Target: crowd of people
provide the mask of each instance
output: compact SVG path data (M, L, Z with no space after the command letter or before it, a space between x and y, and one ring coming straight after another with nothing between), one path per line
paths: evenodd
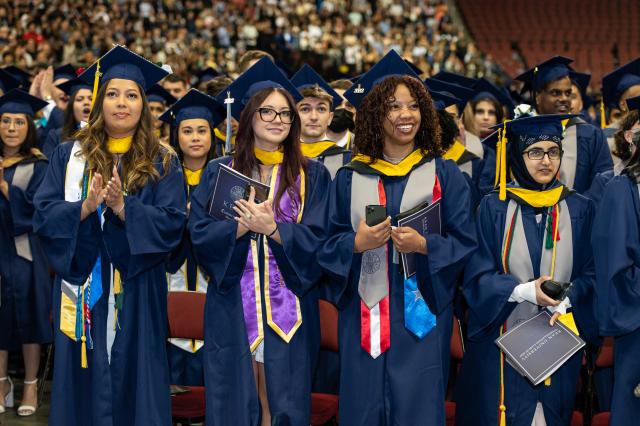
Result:
M491 81L497 72L451 24L444 3L329 1L317 2L118 2L79 7L70 2L0 6L1 65L0 70L0 324L0 417L14 406L14 379L8 373L9 351L21 351L25 365L19 417L37 413L41 345L53 344L54 362L49 425L170 425L173 394L188 386L205 386L207 425L309 425L312 391L339 394L339 423L350 425L444 425L450 370L450 344L455 322L465 340L464 355L453 387L456 425L570 425L584 361L594 359L605 337L615 339L614 368L596 382L599 410L611 412L611 426L632 425L640 418L640 279L640 198L640 57L603 77L601 107L587 104L586 90L590 76L574 71L570 57L554 56L513 78L522 86L521 98ZM541 384L532 384L498 347L494 340L544 311L549 325L579 336L586 343ZM169 333L169 301L178 294L204 300L203 339ZM338 314L338 354L321 349L321 300L334 306ZM568 289L558 294L549 291L554 285Z
M174 72L186 78L209 66L227 75L237 75L238 60L246 50L259 49L272 53L281 67L293 72L306 61L329 79L360 74L380 59L387 50L392 48L413 61L428 75L444 70L493 79L500 73L490 56L482 54L460 28L454 25L444 1L340 0L306 1L285 0L231 1L196 0L184 1L141 1L119 0L111 2L92 0L81 2L62 0L40 2L12 0L0 6L0 57L3 64L15 64L26 70L35 71L52 63L72 63L82 67L91 64L114 44L127 45L134 51L155 62L171 64Z

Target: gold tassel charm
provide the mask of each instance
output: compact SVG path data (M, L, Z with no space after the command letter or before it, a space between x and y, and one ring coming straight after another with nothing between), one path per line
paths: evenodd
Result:
M607 126L605 111L604 101L605 100L601 99L600 104L600 114L601 128L606 128Z
M86 341L86 337L83 335L81 338L81 367L84 369L88 368L87 356Z

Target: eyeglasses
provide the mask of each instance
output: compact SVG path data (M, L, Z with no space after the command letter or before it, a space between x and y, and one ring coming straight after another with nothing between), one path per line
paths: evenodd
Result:
M271 108L262 107L256 110L259 114L262 121L267 122L273 122L278 115L282 123L285 124L289 124L293 123L295 117L295 113L290 110L284 110L279 112Z
M23 128L28 125L26 120L21 118L13 119L7 117L3 117L0 121L0 126L6 128L11 126L11 123L14 123L15 127L18 128Z
M534 148L524 152L530 160L542 160L546 154L551 160L556 160L560 158L563 152L560 148L552 148L546 151L541 148Z

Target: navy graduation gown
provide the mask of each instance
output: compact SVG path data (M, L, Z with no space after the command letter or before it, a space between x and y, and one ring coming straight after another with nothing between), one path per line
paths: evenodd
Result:
M97 212L80 222L81 202L64 202L64 175L73 143L64 143L55 150L46 178L36 196L35 228L42 238L56 274L56 284L54 288L54 309L56 349L50 425L167 425L171 423L168 365L166 355L166 305L167 289L164 259L180 242L185 220L183 178L177 158L173 159L169 170L164 174L160 160L155 163L161 177L126 197L125 206L126 222L122 222L107 208L102 231ZM92 350L88 350L88 369L80 369L80 346L59 331L60 280L64 279L73 284L82 284L90 274L99 254L102 260L103 295L92 311ZM109 364L106 345L107 323L110 274L108 260L121 272L124 295L123 307L118 316L118 325Z
M53 130L48 133L42 145L42 151L47 158L51 157L55 149L62 141L62 128L58 128Z
M454 163L436 158L436 171L442 190L442 222L443 235L427 235L428 256L417 255L417 275L418 287L429 308L438 317L436 326L421 341L404 327L404 298L403 277L399 268L392 260L393 244L389 240L390 320L390 348L375 360L361 348L359 280L362 255L353 253L355 237L350 218L351 190L353 170L344 168L339 171L332 185L332 195L329 218L329 236L319 255L319 261L331 279L331 296L339 309L340 375L340 422L349 425L414 425L418 421L424 425L442 425L445 421L444 406L447 368L452 322L452 305L457 279L465 260L475 248L475 236L469 208L469 189L465 179ZM388 213L392 218L398 215L402 197L409 175L400 177L383 177Z
M208 205L220 164L230 164L230 156L210 161L204 172L201 183L192 195L189 228L197 259L210 277L205 310L205 330L204 363L206 394L206 424L253 426L260 423L260 410L252 366L252 358L245 328L240 282L245 267L250 239L249 233L236 240L237 221L219 220L208 214ZM263 308L264 340L264 361L268 399L273 425L309 425L312 370L319 347L318 291L316 285L321 276L321 268L313 260L324 239L330 180L326 167L315 161L309 159L306 174L305 203L301 224L279 223L278 228L283 244L269 240L269 244L287 286L299 299L303 322L287 345L267 324L266 313ZM263 288L263 261L260 260L260 281ZM261 251L258 259L263 259Z
M9 200L0 193L0 249L3 253L0 257L1 288L0 303L0 350L18 349L20 344L35 343L49 343L52 339L52 332L49 317L51 306L51 282L48 271L48 266L44 252L38 238L32 233L32 220L34 211L33 198L36 191L43 179L47 168L47 160L31 157L4 169L4 178L9 186ZM26 189L23 190L12 184L16 170L21 164L34 162L33 174ZM32 262L17 255L14 237L27 233L32 256Z
M613 397L611 411L611 424L616 426L623 425L635 425L640 417L640 399L633 395L634 388L640 383L640 360L637 355L640 351L640 280L638 276L640 269L640 203L637 184L624 175L614 177L605 188L603 196L595 218L592 239L597 277L597 308L601 334L605 336L615 336Z
M41 148L47 139L49 133L55 130L63 127L64 123L64 111L56 106L53 109L45 126L38 129L38 137Z
M465 267L465 283L463 289L469 308L466 350L457 383L456 396L456 425L498 424L499 391L500 387L500 354L494 341L500 334L500 328L517 304L508 300L514 288L520 283L515 277L502 273L501 261L502 245L508 202L499 200L496 191L483 198L479 208L476 221L479 247ZM547 426L568 425L572 414L582 357L581 351L553 374L551 386L540 385L536 387L505 363L505 403L508 426L531 426L537 401L542 403ZM574 316L582 338L597 345L598 339L597 326L595 322L593 257L589 241L594 211L593 201L574 193L566 199L571 220L573 241L573 265L571 279L573 287L570 297ZM521 205L522 219L535 277L539 277L546 213L542 213L540 223L536 223L536 213L541 213L545 208L538 211L527 205Z

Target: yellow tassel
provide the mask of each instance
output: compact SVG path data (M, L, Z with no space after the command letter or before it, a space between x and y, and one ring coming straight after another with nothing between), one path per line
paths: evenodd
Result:
M86 343L86 337L83 335L81 338L82 343L81 344L81 367L86 369L87 368L88 368L87 356Z
M601 128L606 128L607 126L604 102L603 97L600 102Z
M498 141L496 145L496 165L495 172L494 185L494 189L498 187L500 175L500 167L501 151L502 129L498 129Z
M506 407L504 403L505 399L504 397L505 393L504 388L505 384L504 377L504 353L500 350L500 404L499 408L500 414L500 421L499 426L506 426ZM500 326L500 336L502 336L504 330L504 326Z
M500 177L499 186L500 184L499 193L499 199L503 201L506 200L507 166L506 168L506 145L508 142L506 134L506 122L505 120L502 134L502 138L500 142L501 146L500 151Z
M503 405L501 405L500 408L500 426L506 426L506 407Z
M100 60L98 59L96 63L96 71L94 76L94 80L92 93L92 97L90 111L90 116L94 106L97 97L98 87L99 87L100 73Z
M549 378L545 379L544 384L546 386L551 386L551 377L547 377Z

